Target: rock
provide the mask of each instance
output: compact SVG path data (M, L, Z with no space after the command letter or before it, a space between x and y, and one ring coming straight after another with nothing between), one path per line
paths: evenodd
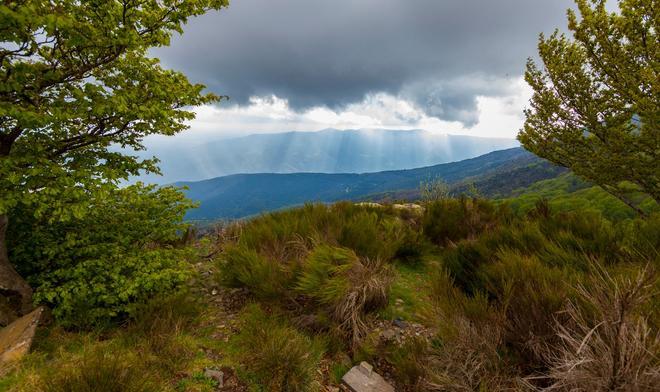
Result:
M0 331L0 363L18 360L28 353L35 335L35 331L44 311L44 307L39 307L30 313L14 321L9 325Z
M394 392L394 388L381 377L380 375L373 371L373 366L366 362L361 362L360 365L352 367L342 378L342 382L353 392Z
M391 329L386 329L381 333L381 337L386 341L391 341L395 339L397 335L397 333L395 330Z
M397 319L393 320L393 325L401 329L405 329L407 327L407 323L400 318L395 318Z
M360 202L355 204L356 206L360 206L369 207L378 208L382 207L382 205L378 203L372 202Z
M396 209L414 210L417 211L424 211L424 207L421 205L413 203L404 203L400 204L393 204L393 208Z
M224 374L222 371L213 369L205 369L204 374L205 377L215 380L218 384L218 388L223 388L224 384Z

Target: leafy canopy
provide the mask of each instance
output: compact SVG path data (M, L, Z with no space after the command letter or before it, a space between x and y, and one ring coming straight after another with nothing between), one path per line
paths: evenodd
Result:
M188 228L182 221L185 213L193 204L178 189L170 187L159 188L137 184L128 187L117 189L107 194L94 194L87 202L88 212L81 217L49 224L50 214L36 218L32 209L24 205L12 211L12 227L8 239L11 261L35 289L34 302L50 306L55 316L62 325L81 328L93 327L134 315L136 307L152 298L175 289L190 277L191 267L186 258L191 256L190 250L184 247L179 235Z
M619 0L620 13L608 13L604 0L575 0L581 18L572 10L568 11L568 27L573 34L572 40L557 31L548 38L541 35L539 43L539 54L544 66L542 70L530 59L527 65L526 79L534 91L530 108L525 111L526 122L518 137L525 148L557 164L567 167L642 212L631 199L631 195L642 192L651 196L656 202L660 201L660 101L660 47L657 34L660 26L659 8L656 0Z
M186 108L220 99L216 95L202 93L203 85L191 84L182 73L162 68L158 60L147 56L148 49L168 44L173 33L182 31L182 26L189 18L228 5L228 0L54 0L17 0L0 4L0 188L0 214L6 214L20 203L33 206L36 215L50 210L55 220L79 217L85 212L84 202L91 192L112 190L118 181L141 170L156 171L155 160L140 160L109 148L113 145L141 150L143 137L153 134L172 135L186 128L185 122L195 115Z
M2 296L20 296L20 311L0 309L3 321L28 310L32 291L9 263L7 253L16 258L16 267L38 286L37 301L55 306L56 316L73 324L91 323L128 313L128 306L175 286L185 278L175 255L157 242L145 248L135 236L142 232L135 227L155 229L143 235L144 240L164 231L175 233L182 217L181 206L188 205L171 191L137 187L119 191L119 181L142 171L157 171L156 159L141 160L120 151L143 149L142 140L152 134L172 135L186 128L186 121L194 117L189 107L219 100L216 95L203 93L204 86L192 83L181 73L160 67L159 60L148 56L148 49L168 45L173 32L182 33L182 25L190 18L227 5L229 0L11 0L0 3L0 263ZM136 215L127 215L124 221L105 220L120 212L127 213L132 207L154 214L143 219L162 219L155 224L146 224ZM7 252L4 239L8 220L10 237L20 240ZM24 228L31 218L37 230ZM88 319L72 320L77 314ZM179 212L170 215L170 207Z

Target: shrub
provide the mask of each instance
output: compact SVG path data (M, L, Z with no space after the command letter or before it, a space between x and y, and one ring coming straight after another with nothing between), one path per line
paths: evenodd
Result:
M483 266L478 273L489 294L501 307L503 314L502 322L503 342L513 350L519 358L522 366L528 368L539 368L543 366L543 350L556 339L553 326L556 315L569 296L567 285L570 277L565 271L547 266L532 256L524 256L512 250L503 250L497 253L497 262Z
M388 259L393 256L394 252L392 243L387 241L387 235L382 228L380 219L376 212L365 212L358 213L349 218L342 227L341 233L338 239L338 243L343 246L353 250L359 255L363 257L374 258L384 258Z
M243 312L241 332L236 338L237 354L246 371L262 386L269 391L306 391L315 390L318 385L316 378L319 362L323 353L321 345L302 334L273 317L268 317L258 305L251 305Z
M424 234L433 242L440 245L444 245L464 239L472 239L484 231L495 227L498 222L508 217L509 213L505 205L497 206L491 202L484 200L461 197L460 199L446 199L433 202L428 204L423 219L423 226Z
M148 187L139 184L105 193L91 194L87 209L77 210L70 221L50 223L48 212L23 209L12 211L12 229L8 238L12 261L35 288L35 301L53 307L53 313L60 322L68 327L87 328L123 319L130 315L135 304L143 303L163 293L171 291L185 282L190 275L190 267L184 260L188 253L176 247L187 226L181 222L186 211L192 204L176 189Z
M226 247L223 254L219 260L219 279L221 283L233 287L248 287L253 294L262 299L275 298L283 295L291 278L289 272L285 270L287 266L281 264L276 260L269 259L261 255L254 250L243 246L234 245Z
M477 272L482 264L495 261L494 252L490 249L483 242L475 241L462 241L457 244L456 248L446 251L443 256L443 265L452 276L456 284L468 293L474 293L483 289L483 285L477 278Z
M405 341L399 346L392 347L387 354L388 361L392 364L397 380L402 384L417 390L423 390L424 383L427 378L427 369L426 365L430 349L429 343L423 338L417 337L413 337Z
M407 227L400 236L398 241L396 244L396 249L394 256L396 259L410 265L416 265L421 263L423 254L425 253L427 246L424 240L424 236L418 231L416 231L409 227Z
M453 284L453 280L448 272L441 270L434 274L432 282L432 294L431 298L433 306L430 322L434 323L439 333L431 346L423 369L418 370L426 375L424 385L427 390L436 391L486 391L503 389L512 377L506 373L506 363L502 355L502 314L483 295L467 296Z
M366 314L387 306L389 290L392 280L392 272L390 268L377 261L372 261L365 259L360 259L350 250L322 245L316 248L308 257L303 266L303 271L299 279L297 287L300 292L318 301L322 305L330 307L331 318L339 324L339 329L345 333L355 345L365 336L368 329L365 318Z
M646 219L637 219L620 225L623 237L623 246L627 255L631 256L636 259L641 256L651 260L660 258L660 213L656 213Z
M581 301L570 301L565 309L570 321L554 324L561 344L549 348L547 354L551 367L546 376L551 380L553 389L564 390L604 390L649 391L656 390L660 382L660 360L657 355L660 350L660 336L657 329L649 326L645 318L639 311L644 304L654 300L657 295L657 275L648 267L639 272L635 278L613 277L603 269L597 266L589 288L582 285L577 288Z
M540 228L547 238L567 250L584 254L597 258L603 262L612 263L618 261L621 256L621 237L613 228L610 222L602 218L599 213L579 212L581 213L560 213L553 216L549 219L540 220Z

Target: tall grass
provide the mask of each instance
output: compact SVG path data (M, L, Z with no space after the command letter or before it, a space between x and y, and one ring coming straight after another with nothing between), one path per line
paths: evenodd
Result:
M656 391L660 383L660 333L649 325L647 319L639 310L646 303L657 300L657 273L648 266L631 278L625 277L612 277L606 270L596 267L596 274L588 281L589 285L578 285L579 301L571 301L567 303L565 312L569 318L568 322L556 322L556 330L561 342L546 353L551 367L546 376L553 382L546 390L573 390L577 389L599 391Z
M290 358L293 365L314 345L291 325L344 343L331 352L346 350L356 358L373 358L385 354L399 380L420 390L449 391L543 389L572 390L646 390L658 373L658 334L660 311L652 298L642 292L658 290L658 280L625 278L642 270L645 263L658 267L660 240L660 217L613 223L592 212L554 212L548 203L539 203L524 216L514 214L504 205L466 197L458 199L443 199L427 203L423 215L410 215L389 207L358 206L342 203L332 206L310 205L294 210L265 215L235 227L229 241L222 245L218 262L222 284L247 287L264 306L292 322L275 324L256 317L276 333L246 329L259 336L263 347L251 346L246 335L244 345L259 354L252 360L275 366L275 359ZM390 290L401 262L421 262L422 277L427 296L419 295L419 316L435 335L431 340L415 339L383 351L372 322L389 303ZM280 343L269 346L272 355L265 352L265 342L285 340L284 336L296 343L290 354ZM297 374L297 368L277 372ZM278 387L289 382L279 378Z
M317 390L319 386L317 378L317 370L323 351L322 344L307 337L274 316L269 316L257 305L251 305L244 312L242 316L242 328L234 343L238 346L238 357L248 373L267 391L288 391L292 392Z

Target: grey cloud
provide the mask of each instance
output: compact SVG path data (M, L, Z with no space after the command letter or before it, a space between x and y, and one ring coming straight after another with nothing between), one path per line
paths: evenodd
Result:
M384 92L406 97L425 109L428 114L446 120L457 120L469 125L477 119L476 95L505 95L507 88L501 81L522 74L526 57L534 55L539 31L548 32L565 25L565 10L573 3L569 0L251 0L233 0L229 8L216 13L211 13L190 21L183 36L173 38L172 46L153 52L167 66L184 71L192 80L206 84L211 91L230 96L235 103L244 104L251 95L275 95L288 99L293 108L300 109L321 105L337 108L359 101L368 93ZM479 79L477 83L470 83L470 79Z

